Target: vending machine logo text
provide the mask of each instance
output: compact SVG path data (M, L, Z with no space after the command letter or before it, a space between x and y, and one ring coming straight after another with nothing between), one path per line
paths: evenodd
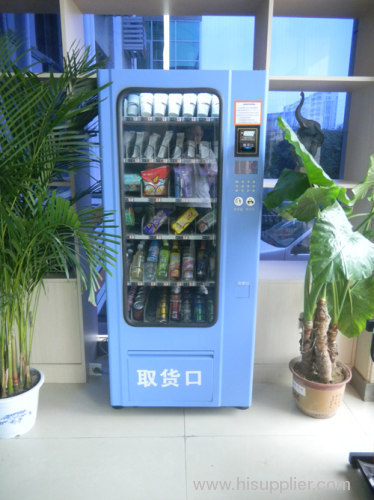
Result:
M137 371L138 378L137 385L145 387L145 388L158 386L162 388L169 387L180 387L180 385L188 386L195 385L202 386L202 375L200 370L186 370L183 377L178 369L169 369L165 368L164 370L158 373L154 370L141 369Z

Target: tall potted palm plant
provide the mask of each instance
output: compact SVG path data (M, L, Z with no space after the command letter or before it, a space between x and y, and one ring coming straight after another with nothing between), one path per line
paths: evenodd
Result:
M293 147L303 166L302 171L283 170L274 189L265 199L267 209L275 209L287 220L314 221L310 239L310 256L307 264L304 285L304 308L301 321L300 359L291 360L290 367L294 377L293 390L297 404L307 414L316 417L329 417L335 413L343 396L345 385L350 379L350 370L338 361L337 336L339 331L347 337L356 337L365 329L366 321L374 316L374 252L372 222L374 215L374 154L370 159L370 164L365 178L348 193L347 189L336 184L303 146L294 132L282 118L278 116L278 124L285 134L285 138Z
M36 310L44 279L52 273L63 273L68 277L78 275L93 305L100 280L100 268L110 271L109 266L115 262L114 237L110 233L112 225L112 215L96 208L76 209L76 197L60 196L58 190L51 187L58 181L82 171L88 171L90 162L99 160L94 154L93 143L96 132L92 120L97 112L97 98L99 90L93 77L98 66L87 50L72 49L64 61L64 70L57 76L51 71L45 78L28 68L18 69L17 64L17 42L10 33L0 36L0 312L0 437L11 437L28 430L34 423L36 410L27 410L24 405L14 406L19 398L29 394L43 382L43 374L29 368ZM17 429L16 424L21 424L22 430Z

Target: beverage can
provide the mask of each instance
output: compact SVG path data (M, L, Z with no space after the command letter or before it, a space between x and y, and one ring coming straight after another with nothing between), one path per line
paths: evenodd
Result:
M139 321L143 320L144 309L145 303L145 291L144 287L139 287L139 288L135 297L133 305L133 315L134 319Z

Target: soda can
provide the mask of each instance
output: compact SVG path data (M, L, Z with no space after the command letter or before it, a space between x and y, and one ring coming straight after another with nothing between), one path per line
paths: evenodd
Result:
M135 298L133 305L133 315L134 319L139 321L143 320L144 309L145 303L145 292L144 287L139 287L138 291Z

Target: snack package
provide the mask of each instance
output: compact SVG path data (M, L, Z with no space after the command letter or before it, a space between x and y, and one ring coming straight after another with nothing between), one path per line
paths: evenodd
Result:
M190 165L181 165L174 168L174 175L175 193L175 197L180 198L190 198L194 197L194 184L193 171Z
M169 148L170 142L173 136L173 131L167 130L169 131L166 131L157 155L158 158L163 159L168 155Z
M148 141L149 137L149 133L147 132L136 132L136 138L133 152L132 157L134 159L142 157L144 146Z
M177 133L176 136L176 143L173 155L173 159L176 159L181 158L183 150L184 142L184 134L183 132L181 133Z
M197 221L197 228L200 233L204 233L205 232L213 226L216 222L216 211L215 209L207 213Z
M146 170L141 172L141 176L143 180L143 194L146 196L166 196L170 169L170 167L166 165L167 166L163 166Z
M193 207L189 207L171 226L172 228L176 234L179 234L184 231L193 220L198 216L198 212Z
M125 191L130 192L138 192L140 191L141 181L141 176L137 174L124 174L124 183Z
M125 208L125 225L128 226L134 226L135 222L135 219L134 210L132 206L129 206Z
M132 152L134 143L135 142L136 132L134 131L125 131L123 135L124 155L125 158L129 158Z
M161 137L160 135L156 133L152 133L149 138L149 142L144 152L144 158L149 159L154 159L156 150L158 147L159 142Z
M155 234L163 223L165 223L171 213L170 209L163 208L165 209L160 209L150 220L143 228L143 233L149 235Z

